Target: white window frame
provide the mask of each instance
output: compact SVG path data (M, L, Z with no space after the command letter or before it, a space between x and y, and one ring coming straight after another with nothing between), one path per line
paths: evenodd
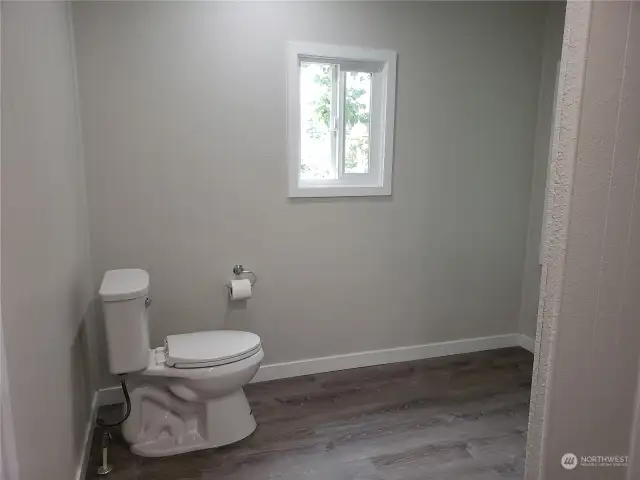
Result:
M289 197L323 197L391 195L393 159L397 53L390 50L373 49L357 47L297 42L289 42L287 52L287 109L288 185ZM301 61L311 61L322 63L332 63L340 65L345 71L368 71L372 73L372 87L369 173L344 173L342 165L339 167L338 178L321 180L302 180L301 175L301 132L300 77ZM337 142L344 142L342 111L339 115ZM344 80L340 84L344 89Z

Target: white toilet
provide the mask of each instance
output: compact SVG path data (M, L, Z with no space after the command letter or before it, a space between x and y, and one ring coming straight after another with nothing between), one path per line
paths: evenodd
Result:
M131 444L131 451L141 456L158 457L217 447L236 442L250 435L256 429L256 423L242 388L254 377L264 356L259 336L252 333L228 330L200 332L166 336L164 347L150 349L148 328L149 288L149 274L139 269L107 270L99 292L103 305L108 346L110 371L115 374L135 374L127 376L131 402L131 413L122 428L124 438Z

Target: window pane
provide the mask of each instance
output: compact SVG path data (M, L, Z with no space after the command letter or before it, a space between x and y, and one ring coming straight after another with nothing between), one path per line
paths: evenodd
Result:
M331 128L332 102L333 65L328 64L301 62L300 89L301 105L301 178L306 180L315 179L328 179L337 178L334 158L332 154L332 137L333 133Z
M346 72L345 79L345 122L344 169L345 173L369 173L370 169L370 130L372 74L363 72Z

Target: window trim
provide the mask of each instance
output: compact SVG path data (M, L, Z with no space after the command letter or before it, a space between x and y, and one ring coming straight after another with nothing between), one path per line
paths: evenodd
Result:
M287 50L287 137L288 159L288 197L323 197L391 195L393 164L397 52L389 50L300 42L289 42ZM370 162L371 174L344 174L341 178L303 182L300 178L301 123L300 116L300 62L310 59L325 63L352 61L372 72L372 108L370 142ZM376 159L373 154L375 144L383 146L376 149ZM373 115L374 109L380 109L380 115ZM382 124L374 125L379 120Z

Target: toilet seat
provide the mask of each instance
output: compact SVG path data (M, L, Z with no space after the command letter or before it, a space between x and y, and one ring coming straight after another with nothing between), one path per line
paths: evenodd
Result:
M148 365L146 369L139 373L144 377L156 377L166 379L188 379L191 381L214 381L221 384L225 378L233 377L243 371L259 366L264 356L262 348L250 356L227 364L209 367L187 368L176 368L166 364L165 346L149 350Z
M252 356L261 350L260 337L249 332L226 330L207 331L167 336L165 342L165 364L173 368L182 369L204 368L224 365L242 360Z

